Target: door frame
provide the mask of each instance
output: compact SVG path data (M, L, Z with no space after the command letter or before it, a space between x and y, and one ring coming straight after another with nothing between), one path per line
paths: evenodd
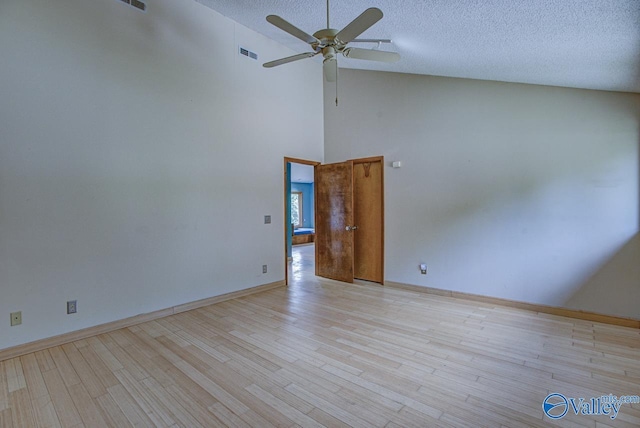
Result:
M288 286L288 259L287 244L288 236L287 213L287 180L291 181L287 174L287 163L295 163L313 166L314 167L322 163L319 161L313 161L304 159L288 157L285 156L283 166L284 166L283 181L283 192L284 196L283 199L284 205L283 210L284 216L283 220L284 228L284 259L285 285Z

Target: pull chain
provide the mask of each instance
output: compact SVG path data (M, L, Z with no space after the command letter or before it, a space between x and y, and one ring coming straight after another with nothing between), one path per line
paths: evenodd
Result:
M336 108L338 105L338 72L337 61L336 63L336 86L335 84L336 90L336 100L335 98Z

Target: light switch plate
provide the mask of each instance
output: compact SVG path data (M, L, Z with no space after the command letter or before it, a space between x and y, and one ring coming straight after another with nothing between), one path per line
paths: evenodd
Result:
M264 218L264 224L271 224L271 215L265 215Z

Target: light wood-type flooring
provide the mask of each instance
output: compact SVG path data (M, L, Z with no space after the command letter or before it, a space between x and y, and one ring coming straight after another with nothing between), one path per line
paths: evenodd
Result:
M623 404L615 421L606 416L568 415L555 422L543 416L542 400L554 391L573 398L640 394L640 331L636 330L368 284L345 284L302 274L292 276L291 285L187 312L9 360L0 363L0 427L60 426L67 427L133 426L328 427L532 427L555 426L582 427L640 427L640 405Z

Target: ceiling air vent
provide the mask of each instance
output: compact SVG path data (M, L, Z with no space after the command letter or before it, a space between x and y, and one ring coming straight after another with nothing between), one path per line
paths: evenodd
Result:
M142 11L146 11L146 5L144 2L137 0L120 0L120 1L129 5Z
M245 48L241 47L239 47L239 53L242 55L250 58L256 60L258 59L258 55L256 53L252 52Z

